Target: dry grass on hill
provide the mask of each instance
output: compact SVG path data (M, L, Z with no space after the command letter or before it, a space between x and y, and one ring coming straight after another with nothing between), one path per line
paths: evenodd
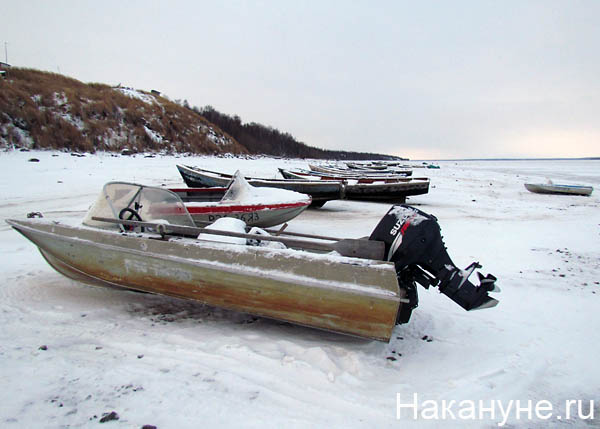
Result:
M198 114L163 97L142 91L123 88L115 88L99 83L86 84L62 75L29 69L11 68L7 79L0 79L0 146L51 149L61 149L92 152L98 150L119 151L126 148L136 151L158 151L215 154L227 152L237 154L247 153L246 149L225 133Z

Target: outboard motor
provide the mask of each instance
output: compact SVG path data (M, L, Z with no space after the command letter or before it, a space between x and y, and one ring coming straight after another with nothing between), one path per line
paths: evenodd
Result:
M407 323L413 310L418 304L416 282L424 287L435 286L443 293L466 310L489 308L494 306L499 302L487 293L498 290L495 285L496 278L490 274L484 276L478 272L479 283L478 287L467 279L476 269L482 267L476 261L463 270L457 268L450 258L443 242L437 218L408 205L397 205L392 207L375 228L369 239L385 242L385 259L394 262L400 287L407 291L408 305L404 305L398 315L397 323Z

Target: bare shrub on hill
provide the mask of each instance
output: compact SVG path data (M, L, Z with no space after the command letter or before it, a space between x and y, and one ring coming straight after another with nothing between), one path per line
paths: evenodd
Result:
M13 68L9 79L0 80L0 146L28 147L46 149L63 149L93 152L97 150L121 150L125 148L141 152L149 150L181 151L197 153L218 153L227 152L243 154L249 151L200 115L165 98L138 91L128 90L128 95L115 88L99 83L86 84L66 76L29 69ZM222 145L215 145L210 136L204 133L203 128L212 128L216 134L223 136ZM140 96L157 102L147 102L135 97Z

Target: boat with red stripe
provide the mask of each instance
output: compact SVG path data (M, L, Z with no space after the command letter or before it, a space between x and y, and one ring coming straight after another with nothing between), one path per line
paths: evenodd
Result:
M248 226L269 227L284 223L296 217L310 205L312 201L310 196L302 193L273 188L260 188L249 185L239 172L233 176L233 180L228 187L200 188L175 188L169 189L180 197L196 225L200 226L209 224L222 217L231 217L243 220Z

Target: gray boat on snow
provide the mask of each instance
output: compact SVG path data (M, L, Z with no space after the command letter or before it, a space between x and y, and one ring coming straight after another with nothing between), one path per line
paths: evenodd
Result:
M16 230L38 247L45 260L59 272L72 279L94 285L113 286L188 299L220 307L339 333L389 342L395 324L407 322L418 303L416 283L426 287L434 286L466 310L494 307L499 302L487 294L495 290L495 276L478 274L479 285L472 284L467 278L481 265L474 263L462 270L455 266L446 252L436 218L410 206L392 206L367 239L340 239L282 231L248 230L239 219L225 218L206 228L197 228L182 200L168 189L116 182L105 187L81 224L72 224L37 218L6 221ZM232 222L240 229L236 231L222 226Z

